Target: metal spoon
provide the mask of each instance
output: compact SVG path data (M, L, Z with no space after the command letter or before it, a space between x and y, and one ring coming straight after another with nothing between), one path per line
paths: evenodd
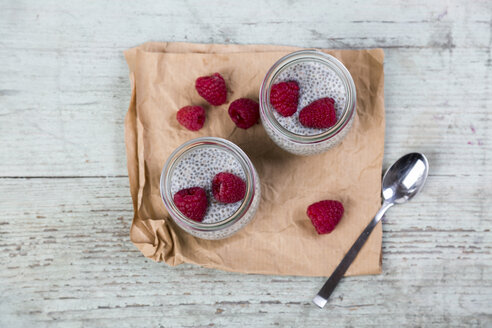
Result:
M411 153L402 157L389 167L383 177L382 186L383 205L355 242L332 274L313 300L318 307L323 308L327 302L329 297L342 277L353 261L375 227L389 208L396 204L403 204L415 196L422 188L426 180L428 173L428 162L425 156L420 153Z

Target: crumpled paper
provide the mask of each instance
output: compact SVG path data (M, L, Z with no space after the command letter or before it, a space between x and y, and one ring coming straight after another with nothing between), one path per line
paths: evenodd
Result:
M246 130L236 128L226 112L230 102L241 97L247 97L257 100L261 83L268 69L281 57L300 48L262 45L231 45L172 43L148 43L125 51L132 84L132 96L125 122L125 136L131 193L134 207L134 217L130 233L131 240L146 257L174 266L185 262L228 271L280 275L329 276L367 224L376 213L381 203L380 195L385 123L384 112L384 90L383 53L382 49L360 50L321 50L340 59L351 73L357 89L357 114L350 132L340 145L322 154L307 157L297 156L283 151L269 139L261 124ZM239 145L250 157L258 172L261 181L262 195L259 209L253 221L237 234L226 239L213 241L198 239L181 230L170 218L160 198L159 181L162 168L170 153L185 141L202 136L223 137ZM307 205L323 199L338 199L345 205L345 214L332 234L318 235L306 214ZM381 257L382 229L379 223L346 274L352 275L381 273ZM226 80L228 91L228 102L220 107L211 107L195 91L194 82L197 77L214 73L219 71ZM191 132L181 127L174 116L179 108L191 104L205 106L208 116L204 126L199 132Z

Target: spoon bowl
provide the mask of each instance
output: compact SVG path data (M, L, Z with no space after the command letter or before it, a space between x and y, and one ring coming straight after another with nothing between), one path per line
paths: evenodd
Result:
M405 203L416 195L422 188L427 178L429 166L427 159L422 153L409 153L399 159L389 167L383 177L382 186L382 192L383 198L385 203L400 204Z

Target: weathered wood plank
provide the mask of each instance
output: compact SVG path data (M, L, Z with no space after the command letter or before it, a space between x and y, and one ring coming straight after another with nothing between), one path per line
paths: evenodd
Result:
M429 47L446 49L456 47L488 47L491 4L487 1L477 1L466 3L459 1L427 1L421 0L406 2L395 0L362 2L349 6L345 3L327 3L321 0L312 1L307 5L301 2L276 0L265 3L260 1L240 2L233 5L226 5L220 0L209 1L206 6L199 1L181 2L169 1L147 4L136 2L122 6L117 1L97 2L89 4L80 0L67 3L50 0L40 3L33 1L22 2L12 1L2 3L2 19L0 23L3 44L20 49L61 49L85 50L95 47L109 48L120 47L125 48L142 42L142 35L148 40L183 40L192 42L225 43L262 43L302 45L309 41L308 46L345 48L350 47L373 47L377 45L389 47ZM17 43L22 36L22 44Z
M132 209L126 178L44 179L0 179L0 193L2 197L2 216L0 220L0 261L4 269L0 271L0 325L13 326L19 323L61 326L141 326L142 321L151 326L206 326L211 323L217 326L240 326L247 322L261 327L286 326L322 326L328 321L337 326L384 325L391 321L413 326L424 325L461 326L465 325L486 326L492 322L492 271L491 206L485 197L476 202L477 187L482 177L446 177L436 176L431 178L423 193L407 205L391 209L384 225L382 275L348 278L339 286L326 311L320 311L309 302L324 278L287 277L235 274L183 265L173 268L147 260L129 243L128 234ZM491 186L483 186L480 192L491 197ZM452 191L459 186L459 194Z

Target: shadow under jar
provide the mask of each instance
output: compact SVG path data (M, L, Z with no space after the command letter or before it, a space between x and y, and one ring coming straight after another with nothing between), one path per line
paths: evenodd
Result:
M235 144L222 138L204 137L191 140L178 147L170 156L166 162L162 171L160 183L161 198L171 217L178 226L192 235L204 239L222 239L231 236L242 228L253 219L259 205L261 192L258 174L248 156ZM201 223L188 218L178 209L173 200L174 194L183 189L199 186L207 191L208 207L204 218ZM221 172L229 172L241 177L246 184L246 192L243 200L230 204L220 203L214 199L212 192L212 181L214 176Z
M333 56L314 50L301 50L285 56L276 62L267 73L261 86L259 98L260 102L260 114L263 125L268 135L278 146L291 153L299 155L310 155L323 152L337 145L346 136L352 125L356 110L356 89L351 75L343 64ZM337 122L331 127L324 129L320 129L304 127L299 121L300 110L316 100L325 97L334 98ZM296 81L299 86L299 101L296 113L289 117L283 117L274 109L270 102L270 91L274 83Z

